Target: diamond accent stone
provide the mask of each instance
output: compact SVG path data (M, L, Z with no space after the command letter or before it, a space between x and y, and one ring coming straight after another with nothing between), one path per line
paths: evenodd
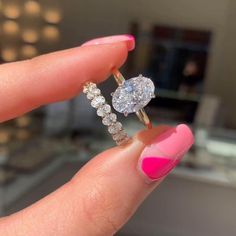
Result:
M122 128L122 124L119 122L117 122L108 127L108 132L112 134L115 134L119 132Z
M111 106L107 104L102 105L104 106L99 107L97 111L97 115L103 117L107 114L109 114L111 111Z
M104 104L105 102L105 98L102 96L101 95L94 97L94 98L91 102L91 106L95 108L97 108Z
M128 80L127 80L114 91L112 98L112 103L115 110L121 113L127 114L132 113L134 113L145 107L155 95L154 94L155 88L154 84L150 78L144 77L140 75L140 76L132 78Z
M87 91L87 98L90 100L97 96L101 94L101 93L100 89L96 88L93 88L91 91Z
M102 122L103 124L108 126L115 122L116 122L117 118L116 114L112 113L107 115L102 119Z
M91 100L91 105L95 108L97 109L97 115L103 117L102 121L104 125L108 126L108 132L112 134L114 141L118 144L116 145L121 145L127 142L129 139L128 135L125 132L122 127L122 124L119 122L117 122L117 118L116 114L112 113L111 112L111 107L108 103L107 105L105 98L101 95L101 91L97 88L96 84L92 83L88 83L84 86L83 91L87 96L88 99Z
M86 93L91 92L95 89L97 88L96 84L91 82L87 84L86 84L83 89L83 92Z
M123 130L121 131L116 134L115 134L112 136L115 141L118 141L123 139L127 137L127 135L125 131Z
M90 100L94 98L94 95L91 93L87 93L87 98Z
M127 143L128 143L128 142L130 139L128 135L124 136L122 139L116 140L117 145L123 145Z

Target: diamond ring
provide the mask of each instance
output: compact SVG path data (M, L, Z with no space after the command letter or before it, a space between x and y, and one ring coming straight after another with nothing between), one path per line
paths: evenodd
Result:
M127 80L125 80L122 74L117 70L113 71L113 75L119 87L112 94L112 105L116 111L122 113L126 116L131 113L136 113L139 119L148 129L152 129L152 124L145 111L144 112L144 107L149 103L151 99L155 97L155 88L154 84L151 79L148 78L141 75Z
M121 123L117 121L117 117L116 114L111 111L111 106L106 102L105 97L101 95L101 93L100 89L98 89L96 84L91 82L85 84L83 90L83 91L87 96L87 97L91 102L91 106L97 109L97 115L101 117L102 119L102 123L107 126L108 126L108 131L112 136L113 140L118 144L116 145L122 145L128 142L130 138L128 136L126 132L125 132Z
M126 116L131 113L136 113L140 121L148 128L152 128L151 122L143 108L150 102L150 101L154 96L155 87L153 83L150 79L140 75L137 77L132 78L128 80L125 80L122 74L117 70L112 73L113 74L117 83L118 83L118 87L112 95L112 104L115 110L122 113ZM101 95L101 91L97 87L95 83L90 82L84 85L83 91L91 102L91 106L97 109L97 115L102 118L102 123L108 127L108 131L112 136L113 140L119 145L127 143L130 139L123 127L121 123L117 121L117 117L115 113L113 113L110 105L106 101L105 97Z

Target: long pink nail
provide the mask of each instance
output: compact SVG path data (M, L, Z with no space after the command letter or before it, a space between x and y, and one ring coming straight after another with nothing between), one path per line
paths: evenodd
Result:
M156 138L152 144L146 147L143 151L139 160L138 168L141 172L144 175L150 180L157 180L167 175L179 162L192 145L194 141L194 138L192 133L188 126L181 124L175 128L171 128Z
M110 36L106 37L98 38L88 41L81 46L97 45L110 44L121 42L125 42L127 45L127 49L130 51L134 49L135 47L135 40L133 36L131 35L126 34L124 35L118 35Z

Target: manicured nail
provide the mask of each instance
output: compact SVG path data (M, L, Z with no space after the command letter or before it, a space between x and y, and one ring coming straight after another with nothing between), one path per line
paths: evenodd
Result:
M129 51L133 50L135 47L135 40L133 36L131 35L126 34L124 35L118 35L110 36L106 37L98 38L88 41L81 46L97 45L110 44L121 42L125 42Z
M156 138L153 143L146 147L141 154L138 165L138 168L145 177L152 181L157 180L167 175L179 162L192 145L194 141L193 135L190 129L187 125L181 124L175 128L171 128Z

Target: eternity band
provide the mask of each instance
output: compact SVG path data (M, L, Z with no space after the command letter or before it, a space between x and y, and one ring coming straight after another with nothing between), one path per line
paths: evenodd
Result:
M90 82L86 84L85 83L83 91L91 102L91 106L97 109L97 115L101 117L102 119L102 123L106 126L108 127L108 131L112 136L113 140L118 144L116 145L122 145L126 143L130 139L127 134L124 130L122 124L118 121L117 120L117 116L116 114L112 112L111 106L107 103L105 97L101 95L101 91L100 90L95 83Z

